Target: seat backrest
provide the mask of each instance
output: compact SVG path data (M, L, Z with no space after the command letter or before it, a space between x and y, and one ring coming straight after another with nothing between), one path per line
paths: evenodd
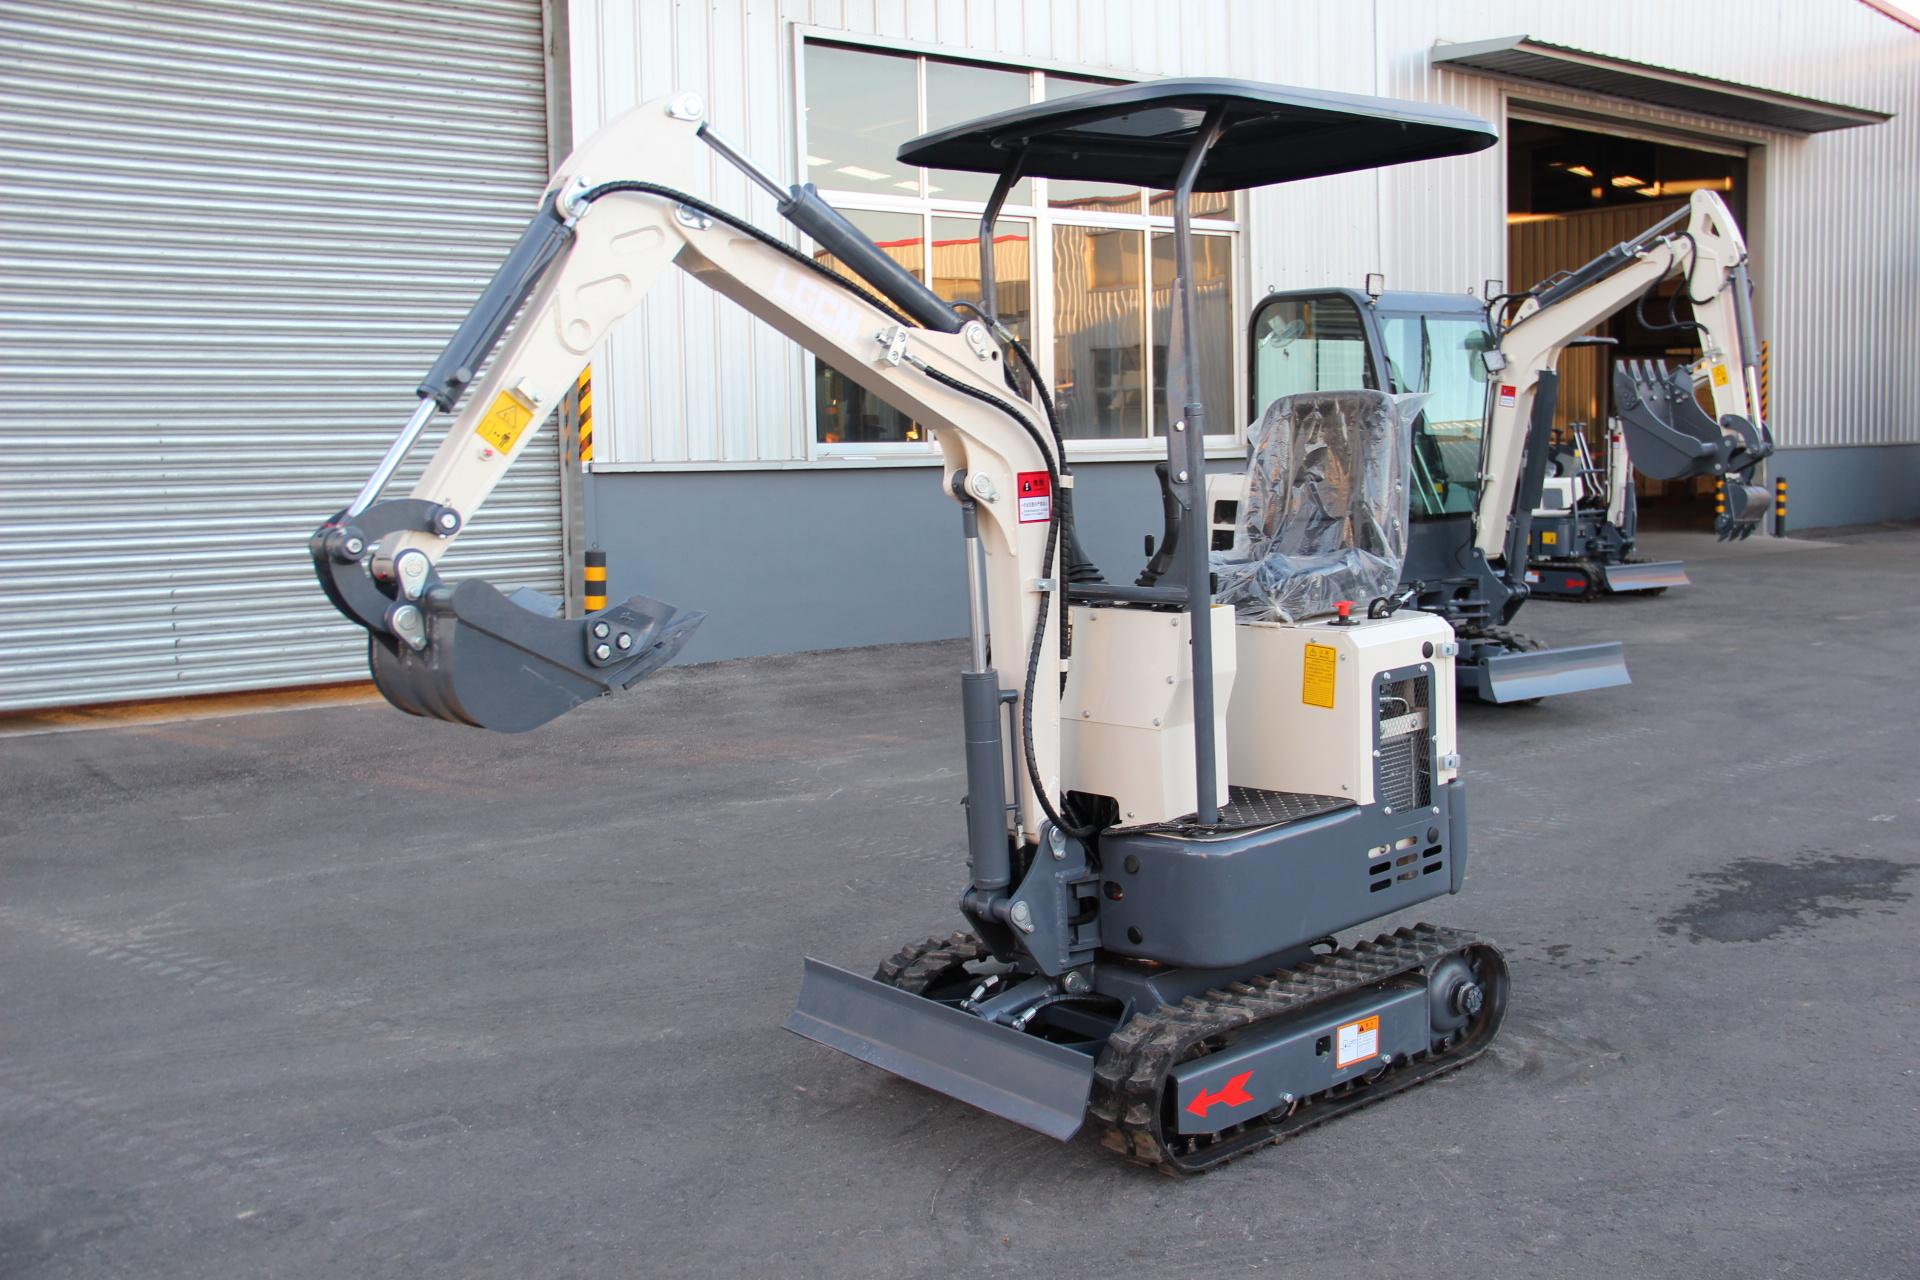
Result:
M1245 611L1266 610L1290 621L1333 611L1338 600L1350 600L1360 606L1394 589L1405 557L1408 498L1406 482L1412 419L1425 396L1396 397L1377 391L1308 392L1275 400L1250 434L1247 496L1240 550L1215 562L1222 579L1218 598Z

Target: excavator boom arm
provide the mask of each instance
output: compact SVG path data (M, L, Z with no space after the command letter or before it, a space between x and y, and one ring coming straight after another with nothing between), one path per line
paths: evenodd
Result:
M673 630L673 609L640 596L633 617L613 618L607 634L537 637L541 627L603 628L611 619L520 618L484 584L440 582L432 567L527 446L617 322L636 308L670 264L679 267L773 326L852 380L932 429L944 460L945 492L975 509L983 557L984 612L991 652L1024 663L1030 651L1050 652L1063 610L1048 610L1047 635L1035 646L1042 595L1057 576L1046 563L1050 516L1020 502L1021 476L1059 475L1042 408L1009 391L1001 350L982 324L949 333L910 325L863 290L839 282L710 211L711 206L661 192L686 192L704 148L698 117L669 95L614 118L572 154L552 178L540 217L571 215L571 237L547 255L516 322L477 381L470 369L435 370L439 387L472 381L470 393L407 500L369 505L369 494L314 535L314 559L342 612L367 627L374 639L375 677L407 711L503 728L527 728L584 700L584 695L542 705L558 709L502 719L475 712L444 688L460 632L451 621L443 644L431 632L440 618L454 619L470 633L482 629L515 652L491 663L496 678L511 679L544 644L580 644L588 658L549 657L546 677L596 680L610 692L652 669L628 677L620 661ZM1058 805L1058 679L1027 680L1033 759ZM1041 807L1020 770L1018 807L1035 839ZM644 173L633 172L633 157L647 158Z
M1475 544L1489 559L1506 555L1513 520L1532 508L1540 495L1522 493L1522 468L1537 400L1552 381L1562 351L1578 337L1671 276L1682 275L1700 337L1715 418L1746 425L1729 429L1744 437L1738 457L1764 457L1772 445L1758 409L1758 355L1749 302L1745 243L1724 201L1714 192L1700 191L1692 195L1684 229L1619 247L1589 266L1604 267L1610 257L1620 264L1581 281L1582 274L1525 302L1500 338L1499 351L1506 364L1491 377L1483 480L1476 511Z

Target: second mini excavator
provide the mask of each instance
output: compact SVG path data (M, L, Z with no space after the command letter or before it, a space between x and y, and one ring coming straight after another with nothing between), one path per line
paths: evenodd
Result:
M1228 80L1162 80L1036 104L918 139L902 150L908 164L999 174L981 237L1021 176L1148 184L1174 192L1177 268L1168 489L1181 514L1182 550L1147 586L1107 583L1070 548L1072 479L1043 379L995 318L990 264L978 320L962 317L804 186L785 187L707 126L696 95L664 97L611 120L561 165L532 224L420 388L421 406L358 497L312 536L313 565L335 605L369 633L372 673L390 702L418 715L510 732L531 729L592 698L627 688L673 655L700 618L640 595L576 620L539 596L440 580L435 562L608 335L671 264L689 272L934 431L944 462L937 494L956 504L968 578L970 661L962 676L969 876L957 903L967 930L904 949L869 978L809 958L790 1030L1062 1140L1092 1118L1107 1145L1140 1164L1191 1174L1451 1070L1486 1050L1503 1018L1509 978L1499 949L1474 935L1420 924L1343 947L1332 936L1462 887L1468 840L1454 726L1454 631L1440 613L1279 618L1251 596L1216 604L1211 584L1192 294L1190 195L1463 154L1496 141L1486 122L1453 108ZM1356 483L1346 541L1392 548L1407 515L1404 404L1377 390L1299 398L1262 421L1264 486L1250 499L1273 546L1316 512L1298 496L1317 481L1291 459L1335 457ZM777 197L782 215L866 281L864 285L687 191L704 143ZM379 494L429 417L456 407L472 390L410 498ZM1390 587L1400 566L1384 558L1335 591Z
M1744 240L1721 198L1700 190L1685 208L1580 268L1527 291L1483 304L1473 296L1329 289L1271 293L1256 307L1251 320L1251 384L1255 407L1298 393L1362 387L1428 396L1412 432L1412 510L1402 582L1378 607L1392 609L1402 601L1447 618L1462 644L1457 672L1463 687L1489 702L1522 702L1629 682L1619 642L1551 649L1511 627L1544 572L1554 572L1562 595L1586 567L1530 568L1536 513L1547 489L1560 353L1596 325L1673 276L1682 279L1703 346L1702 368L1718 417L1711 417L1695 402L1692 370L1649 363L1615 369L1615 399L1634 466L1653 478L1719 475L1728 495L1721 536L1743 536L1772 504L1755 471L1774 446L1759 412L1758 367ZM1212 477L1214 547L1227 560L1240 556L1242 476ZM1623 587L1633 574L1629 565L1617 572Z

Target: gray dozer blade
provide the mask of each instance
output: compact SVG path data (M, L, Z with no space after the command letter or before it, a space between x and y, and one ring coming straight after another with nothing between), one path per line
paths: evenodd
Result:
M798 1007L782 1026L788 1030L1058 1140L1069 1139L1082 1125L1095 1067L1095 1058L807 957Z
M1608 591L1625 592L1688 585L1690 581L1682 562L1650 562L1638 563L1604 564L1600 566L1603 580Z
M1622 644L1616 641L1557 649L1502 654L1482 661L1478 671L1480 697L1491 702L1511 702L1632 683L1624 661Z
M588 700L627 688L675 657L704 617L640 595L580 620L566 620L522 606L479 579L466 579L456 585L436 584L422 600L429 644L419 652L383 633L372 633L370 663L375 684L392 705L410 713L505 732L523 732L542 725ZM608 643L627 638L615 661L593 661L596 625L605 624Z

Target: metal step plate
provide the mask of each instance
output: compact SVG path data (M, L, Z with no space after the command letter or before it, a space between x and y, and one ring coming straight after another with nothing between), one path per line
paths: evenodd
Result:
M807 957L798 1007L782 1026L788 1030L1061 1141L1071 1138L1082 1125L1095 1067L1093 1056L1034 1037Z
M1632 683L1619 641L1530 652L1507 653L1483 660L1478 671L1480 696L1491 702L1510 702Z
M1682 562L1648 562L1637 563L1606 564L1601 566L1604 582L1609 590L1617 592L1645 590L1691 584Z

